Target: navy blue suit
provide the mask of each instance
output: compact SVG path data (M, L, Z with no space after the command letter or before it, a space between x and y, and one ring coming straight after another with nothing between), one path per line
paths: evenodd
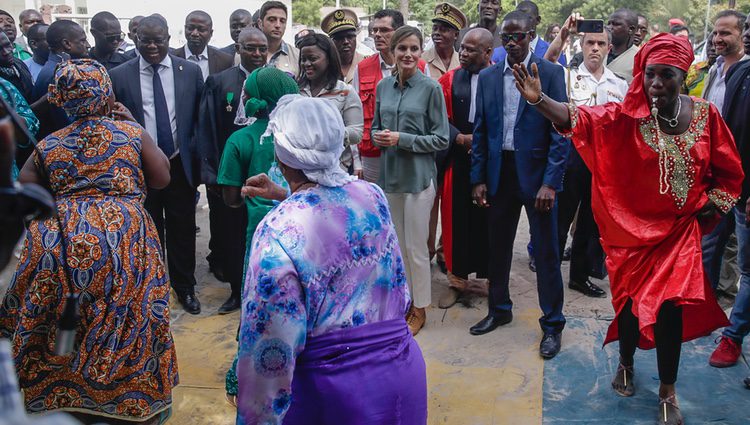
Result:
M503 46L499 46L493 50L493 54L491 59L493 63L502 64L504 61L507 54ZM544 39L540 38L537 43L536 48L533 54L540 58L543 58L549 47L549 45ZM559 56L558 62L562 65L566 66L567 61L564 53Z
M490 283L489 311L492 316L512 309L508 287L514 240L521 208L525 208L529 221L536 259L539 300L543 315L540 321L544 333L557 333L563 330L565 320L562 313L563 293L557 238L557 202L550 212L540 212L533 207L537 193L544 184L560 193L570 144L555 131L550 122L521 97L514 128L514 151L503 152L504 81L503 76L504 61L479 72L476 111L473 138L471 180L472 185L486 184L488 190L490 247L489 279ZM551 98L562 102L567 101L563 68L532 55L529 64L537 63L543 92Z
M199 65L170 54L174 79L174 100L177 129L176 143L180 153L170 159L170 183L166 188L158 190L149 189L145 204L147 210L154 220L162 245L165 249L171 285L180 296L194 293L195 282L195 224L196 188L200 183L200 159L195 141L199 105L203 89L203 78ZM140 74L140 57L136 57L109 71L116 99L129 109L138 123L145 127Z

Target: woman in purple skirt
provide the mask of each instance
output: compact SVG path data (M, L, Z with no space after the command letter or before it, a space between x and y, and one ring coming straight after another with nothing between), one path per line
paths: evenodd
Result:
M424 358L404 319L410 300L401 254L385 196L377 186L348 175L338 165L343 148L344 125L339 111L327 100L290 95L282 98L271 115L267 132L273 135L279 166L290 187L289 195L264 175L250 178L243 189L243 195L283 200L259 225L254 236L244 289L238 368L238 424L425 424L427 416L426 376Z

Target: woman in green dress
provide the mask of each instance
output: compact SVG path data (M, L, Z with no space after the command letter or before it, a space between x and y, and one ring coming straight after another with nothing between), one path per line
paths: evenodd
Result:
M243 97L246 115L251 118L249 125L233 133L227 141L221 159L216 183L221 185L224 202L231 207L239 208L245 205L248 212L248 220L245 258L247 262L254 232L258 224L271 209L275 205L273 201L261 198L243 199L240 191L247 178L264 173L269 175L275 183L282 184L284 181L274 162L274 150L273 137L267 136L261 144L261 137L266 130L269 120L269 115L281 97L288 94L299 94L299 89L295 81L287 74L274 68L258 68L250 74L245 82ZM231 368L227 373L226 380L227 399L236 406L237 385L236 370L236 355Z

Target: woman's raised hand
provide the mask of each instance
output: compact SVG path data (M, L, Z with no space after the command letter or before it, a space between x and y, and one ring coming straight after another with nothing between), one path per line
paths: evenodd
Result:
M515 64L513 67L513 73L516 80L516 86L522 96L530 103L537 103L541 98L542 92L541 83L539 77L537 65L533 62L528 70L524 64Z

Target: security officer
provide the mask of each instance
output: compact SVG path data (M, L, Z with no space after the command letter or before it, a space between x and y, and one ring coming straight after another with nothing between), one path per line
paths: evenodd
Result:
M324 17L321 22L321 28L332 40L338 52L341 63L342 73L345 83L352 84L354 73L357 68L358 63L366 57L357 51L357 35L359 27L359 20L355 12L349 9L336 9Z
M564 182L564 190L559 197L558 234L561 253L565 246L568 230L577 214L570 257L570 273L569 288L591 297L606 297L606 292L590 281L590 277L602 278L607 274L603 264L604 257L599 241L599 233L591 211L591 175L576 150L571 151ZM576 67L566 68L565 74L568 99L577 106L592 106L612 102L622 102L628 89L628 82L606 67L606 58L612 46L612 34L605 28L604 32L582 34L580 39L583 52L583 62ZM571 28L575 28L576 19L568 19L570 25L564 33L565 37L569 36Z

